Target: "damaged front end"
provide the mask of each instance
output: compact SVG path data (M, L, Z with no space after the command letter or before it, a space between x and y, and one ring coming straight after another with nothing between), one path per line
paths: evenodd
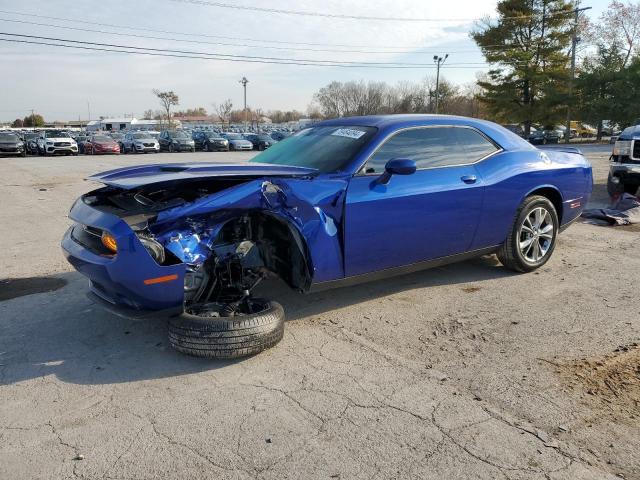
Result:
M329 178L306 171L281 172L276 176L265 176L262 167L260 173L251 174L209 175L167 179L160 172L144 172L147 181L132 182L132 175L123 175L124 181L104 181L109 172L100 178L107 186L83 196L73 208L70 217L77 222L63 242L69 261L92 280L92 292L98 290L109 303L124 303L135 309L157 310L177 301L176 286L180 287L179 308L205 302L219 302L227 306L227 314L233 315L234 310L247 307L251 290L266 276L278 276L294 289L307 292L313 282L343 277L341 224L346 180L338 175ZM86 261L77 259L77 243L85 249L92 249L84 235L81 241L73 233L80 230L101 236L103 232L114 236L118 252L94 251L103 261L100 276ZM156 269L148 269L147 260L152 261ZM99 248L95 235L92 246ZM178 172L169 170L168 175L173 176ZM155 290L150 298L149 289Z

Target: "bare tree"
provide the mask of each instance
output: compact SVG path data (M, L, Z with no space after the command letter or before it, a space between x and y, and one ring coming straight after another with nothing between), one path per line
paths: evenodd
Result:
M622 68L626 67L629 61L640 48L640 2L633 3L633 2L624 3L617 0L613 0L603 14L600 16L599 21L586 30L588 39L607 50L620 49L622 56Z
M168 91L164 92L154 89L153 93L159 100L166 113L167 122L170 129L172 125L171 120L171 107L179 104L179 96L172 91Z
M223 125L224 128L224 122L229 122L230 120L231 113L233 109L233 104L231 99L227 99L227 100L220 104L213 104L214 110L215 110Z

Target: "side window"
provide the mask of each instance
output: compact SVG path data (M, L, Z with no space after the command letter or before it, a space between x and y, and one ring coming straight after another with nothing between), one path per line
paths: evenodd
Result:
M385 164L392 158L406 158L414 160L418 169L442 167L472 163L496 150L495 146L479 133L472 129L455 127L429 127L412 129L400 132L386 141L369 160L365 167L365 173L383 173Z
M496 146L485 137L477 131L469 128L456 128L458 141L460 146L466 154L466 158L469 163L474 162L498 150Z

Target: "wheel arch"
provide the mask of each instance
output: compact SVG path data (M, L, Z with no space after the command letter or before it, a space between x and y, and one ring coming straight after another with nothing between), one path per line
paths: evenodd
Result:
M555 186L549 185L543 185L535 188L530 191L522 198L521 203L527 198L533 196L542 196L548 199L554 206L556 210L558 217L559 224L562 224L563 210L563 198L561 193Z
M265 265L269 270L276 274L293 289L305 292L309 290L313 279L313 265L307 240L297 226L287 218L276 213L258 210L248 211L229 219L221 226L219 235L223 236L225 231L242 219L249 219L251 226L251 238L247 238L258 245Z

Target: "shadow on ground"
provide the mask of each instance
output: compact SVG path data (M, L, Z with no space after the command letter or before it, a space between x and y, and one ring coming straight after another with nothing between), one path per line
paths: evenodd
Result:
M76 272L53 277L67 282L66 286L56 291L24 296L0 302L0 384L14 384L25 380L53 375L62 381L77 384L113 384L184 375L222 368L242 360L230 361L211 360L188 357L173 351L168 344L166 321L157 319L135 320L124 319L107 312L86 298L87 281ZM308 295L297 294L278 282L263 286L257 294L277 300L284 306L288 321L297 321L332 310L348 307L373 299L413 289L442 285L460 285L461 293L466 283L474 283L476 289L481 281L512 275L501 267L494 257L483 257L471 261L362 285Z

